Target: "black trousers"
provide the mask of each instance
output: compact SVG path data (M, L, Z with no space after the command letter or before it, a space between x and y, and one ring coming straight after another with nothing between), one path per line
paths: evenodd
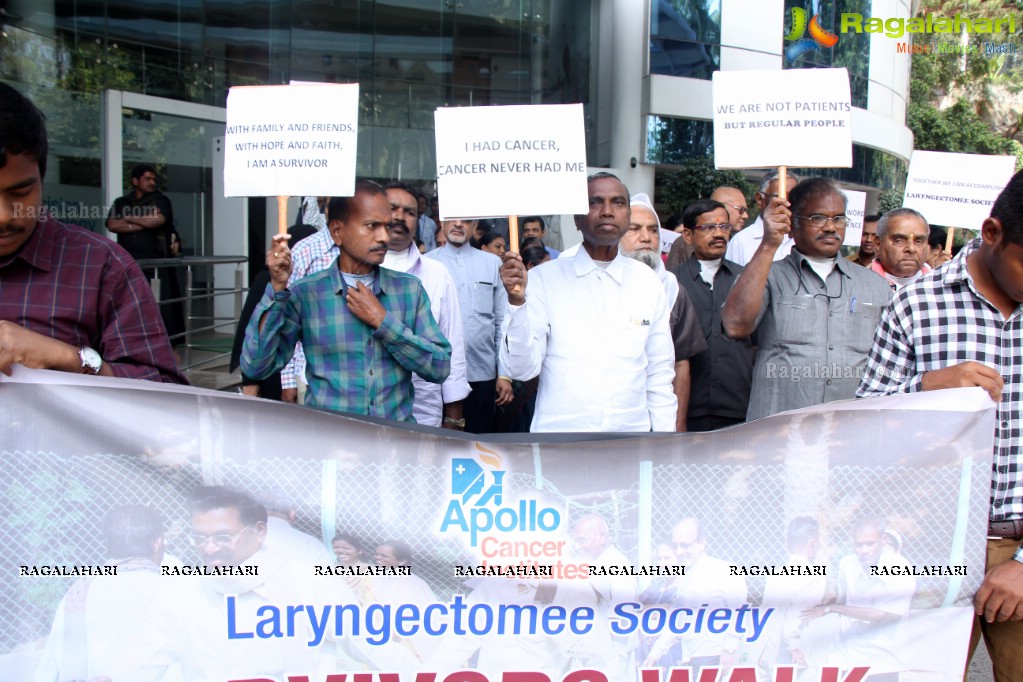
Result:
M470 382L471 392L465 399L463 403L463 414L466 421L465 431L473 433L494 433L495 422L496 377L490 380L477 382Z

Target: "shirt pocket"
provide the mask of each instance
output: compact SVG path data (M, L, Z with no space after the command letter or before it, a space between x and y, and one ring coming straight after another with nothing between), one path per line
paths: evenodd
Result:
M818 321L817 316L817 307L815 297L806 295L783 295L778 297L778 302L775 309L777 337L780 342L786 344L806 345L816 343Z
M475 282L474 287L473 298L474 312L481 315L492 317L494 313L494 284L490 282Z
M868 354L875 338L883 306L867 303L857 303L854 308L848 316L848 327L847 331L848 345L851 350L864 356Z

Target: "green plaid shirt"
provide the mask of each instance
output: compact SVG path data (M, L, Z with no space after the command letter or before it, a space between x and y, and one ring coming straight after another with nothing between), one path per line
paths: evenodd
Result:
M411 378L414 373L433 383L443 383L450 371L451 346L439 329L431 312L429 299L419 280L412 276L383 268L377 269L372 289L387 313L379 329L374 330L351 314L345 299L347 288L335 259L329 267L293 284L291 288L275 293L270 285L253 314L247 330L240 363L243 374L255 378L264 378L284 367L293 355L296 343L301 341L307 358L306 375L309 388L305 404L339 411L413 422L412 409L414 395ZM265 324L261 332L258 326L265 313Z

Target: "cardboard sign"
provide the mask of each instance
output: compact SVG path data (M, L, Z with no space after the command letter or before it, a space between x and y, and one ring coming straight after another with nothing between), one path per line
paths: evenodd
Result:
M849 219L846 229L845 238L843 245L859 247L862 236L863 220L865 213L866 193L854 190L842 189L847 198L847 203L846 214Z
M1013 175L1015 167L1015 158L1011 156L993 156L916 150L912 155L904 198L903 206L920 211L930 223L948 226L978 228L990 214L994 201Z
M228 93L225 144L225 196L351 196L354 191L356 166L359 84L327 85L305 85L253 86L232 87Z
M587 211L586 155L582 104L451 108L440 108L435 111L439 206L442 219L521 215L579 214Z
M713 74L713 94L715 166L720 169L730 168L805 167L852 167L851 102L847 70L843 69L806 69L755 71L718 71Z

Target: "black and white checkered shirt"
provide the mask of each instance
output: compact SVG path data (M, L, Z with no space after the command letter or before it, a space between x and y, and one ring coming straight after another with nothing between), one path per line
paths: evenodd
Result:
M997 369L1004 380L1004 389L997 410L991 496L991 521L1023 519L1023 441L1021 437L1023 404L1023 305L1019 305L1008 320L978 292L967 269L967 257L979 247L979 239L968 245L947 265L904 287L884 310L867 363L866 372L857 391L859 397L905 392L921 391L922 374L968 361L974 361ZM1023 549L1016 558L1023 561Z

